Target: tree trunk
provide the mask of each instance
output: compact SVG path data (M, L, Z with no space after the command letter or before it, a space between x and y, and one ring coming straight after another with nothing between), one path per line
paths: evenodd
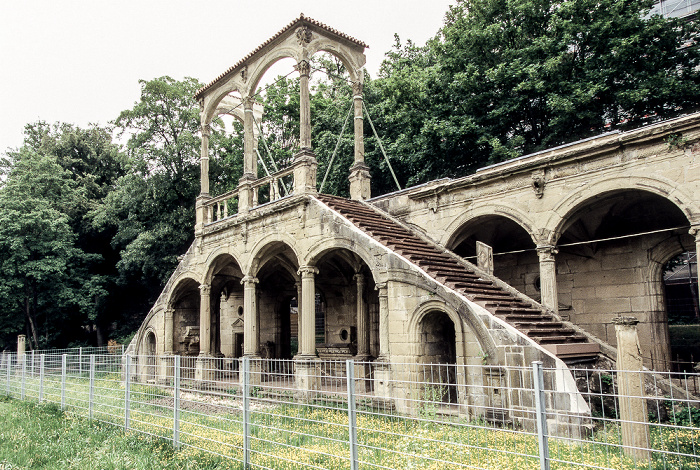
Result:
M33 341L33 349L36 350L38 349L38 339L35 322L31 311L30 300L30 296L26 294L25 299L25 312L30 329L31 333L31 338Z

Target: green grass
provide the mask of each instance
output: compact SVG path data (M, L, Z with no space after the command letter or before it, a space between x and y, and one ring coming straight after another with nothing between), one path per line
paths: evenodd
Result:
M39 404L0 397L0 468L5 470L26 469L82 469L86 470L105 469L134 469L138 470L163 469L211 470L229 468L240 468L235 462L224 462L207 454L193 456L173 449L170 442L136 433L124 433L122 428L63 413L56 404Z
M134 383L131 387L131 433L123 434L124 385L117 374L101 374L95 381L94 417L117 425L98 424L85 418L87 411L88 380L81 378L66 382L66 404L69 414L63 414L53 405L36 406L38 382L35 377L26 379L27 402L0 400L0 467L9 462L16 468L166 468L207 469L239 468L243 453L243 433L239 399L221 397L225 406L217 409L218 413L190 406L207 404L206 399L189 392L190 407L180 410L180 434L183 450L173 451L170 441L173 425L172 410L162 407L172 396L172 391L163 387ZM436 408L421 409L416 416L379 416L360 405L357 418L360 460L364 463L399 469L439 469L464 465L480 468L538 470L537 438L531 434L483 427L485 423L456 417L454 422L443 422ZM251 415L251 460L253 464L274 469L303 469L312 465L336 470L349 468L347 410L329 402L327 407L287 403L254 409ZM571 463L552 461L552 470L592 468L635 469L641 466L620 452L620 429L610 423L579 444L550 438L551 458ZM698 469L697 445L700 440L700 429L661 428L653 426L651 438L654 450L651 469ZM44 400L60 402L60 382L51 377L44 381ZM689 457L678 457L662 451L686 453ZM134 431L153 434L162 438L147 437ZM13 388L13 395L18 396L19 388ZM54 420L41 425L43 418ZM90 461L103 455L105 460ZM14 419L5 415L18 414Z

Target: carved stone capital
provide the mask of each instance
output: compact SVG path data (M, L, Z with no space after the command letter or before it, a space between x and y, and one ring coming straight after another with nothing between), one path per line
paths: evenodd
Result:
M358 273L354 274L353 278L357 283L358 284L363 284L364 286L365 279L365 275L361 273Z
M201 126L201 129L202 137L206 137L208 138L211 134L211 126L208 124L204 124L206 125Z
M375 284L375 290L379 291L379 296L384 296L385 298L388 294L388 290L387 287L388 283L386 282L380 282Z
M175 310L174 308L170 307L169 307L165 309L164 312L166 318L172 318L174 314Z
M556 254L558 254L558 248L550 245L544 246L537 246L537 254L538 252L540 262L554 262Z
M312 31L306 26L301 26L295 30L295 34L299 45L303 46L307 45L312 41L313 37Z
M320 272L319 271L315 266L306 265L304 266L300 266L297 272L302 278L306 278L313 277Z
M304 76L309 77L310 73L310 64L308 60L302 60L297 63L297 69L302 77Z
M352 87L354 98L362 98L363 88L363 83L358 80L352 83Z
M696 243L700 243L700 225L692 225L690 229L689 230L689 234L693 236L695 239Z
M199 286L200 294L203 296L209 296L211 293L211 285L205 284L203 284Z
M253 108L255 103L255 101L252 97L248 96L241 99L245 112L249 112L247 111L253 112Z
M247 275L242 278L240 282L246 287L250 287L252 283L253 286L258 283L259 283L259 279L253 276Z

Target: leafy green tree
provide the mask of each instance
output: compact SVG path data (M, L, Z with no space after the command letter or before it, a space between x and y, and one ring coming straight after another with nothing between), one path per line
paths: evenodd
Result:
M459 0L447 13L444 28L424 47L397 44L383 65L379 78L372 83L372 110L390 152L400 156L406 182L414 184L438 177L464 175L481 166L621 127L636 125L697 107L700 91L698 47L690 47L698 33L698 23L647 15L653 2L645 0L612 0L604 3L588 0Z
M85 191L72 180L69 172L63 169L52 155L42 155L24 146L16 155L5 185L0 190L0 296L2 332L15 335L26 322L30 340L34 348L51 344L65 327L81 328L84 311L89 307L90 297L100 291L102 287L88 274L88 266L100 256L84 253L75 243L77 237L70 224L71 218L85 201ZM43 326L43 339L40 331Z

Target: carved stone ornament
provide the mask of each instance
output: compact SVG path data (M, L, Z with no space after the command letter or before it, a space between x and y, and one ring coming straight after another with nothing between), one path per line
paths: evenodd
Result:
M246 64L242 69L240 73L241 78L243 82L247 81L248 73L248 67Z
M363 85L360 81L356 81L352 83L353 96L361 96L363 92Z
M545 175L544 170L539 170L532 173L532 187L534 191L536 196L538 199L543 197L546 182L545 179Z
M296 29L296 34L297 40L300 45L306 45L310 43L312 39L312 33L310 29L306 26L302 26Z
M211 291L211 286L207 284L203 284L199 286L199 287L201 295L206 296L210 295Z
M310 74L310 65L309 61L305 60L303 60L297 63L297 69L302 76L309 76Z

